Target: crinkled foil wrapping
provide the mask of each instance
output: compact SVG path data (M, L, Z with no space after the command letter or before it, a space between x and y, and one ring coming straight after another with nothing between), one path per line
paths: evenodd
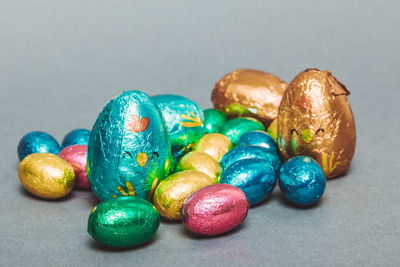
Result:
M177 160L189 150L192 144L196 142L205 132L204 125L204 115L202 109L194 102L182 96L169 94L165 95L158 95L151 97L161 111L167 127L171 145L172 156L177 159Z
M35 153L29 155L22 160L18 168L18 173L21 184L31 193L36 196L47 199L55 199L60 198L68 194L72 189L74 185L74 171L70 164L56 155L49 153Z
M152 238L158 229L159 225L159 214L151 203L143 199L128 197L119 197L102 202L93 209L89 217L88 224L88 232L93 238L106 245L114 247L128 247L142 244Z
M202 172L191 170L183 170L185 171L178 172L171 175L164 180L160 182L154 194L154 204L161 216L166 218L170 220L180 220L180 212L183 204L188 197L197 190L205 186L215 183L215 180L210 177Z
M350 93L345 86L338 81L329 71L322 71L315 69L307 69L296 76L289 85L284 95L280 106L278 120L278 144L283 155L286 159L298 155L307 155L312 157L320 164L328 178L333 178L346 172L350 165L354 154L356 142L356 133L355 124L352 111L347 97Z
M278 117L278 110L280 102L287 85L283 80L269 73L250 69L239 69L226 75L216 83L212 92L212 101L215 108L226 113L230 118L240 116L248 116L253 117L261 121L267 127L274 118Z
M92 129L88 147L87 170L88 179L93 191L100 200L105 200L119 196L134 196L146 199L150 199L159 181L165 178L171 170L171 159L169 137L161 113L149 96L139 91L126 91L108 103L98 117L96 122Z
M202 172L209 176L216 181L217 183L221 172L219 162L211 156L205 153L196 151L192 151L183 156L180 160L178 164L176 169L177 171L186 170L194 170Z
M221 234L229 231L241 224L244 220L246 218L249 206L249 202L242 190L234 186L225 184L215 184L203 188L197 191L186 200L182 209L182 222L189 230L197 234L211 236Z

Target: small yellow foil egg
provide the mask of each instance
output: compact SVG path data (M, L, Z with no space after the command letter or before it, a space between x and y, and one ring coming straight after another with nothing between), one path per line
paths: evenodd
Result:
M228 152L232 147L232 144L228 137L222 134L218 133L209 133L211 134L206 134L201 138L199 140L196 144L194 148L194 151L203 152L211 156L217 160L219 162L224 154Z
M220 176L220 169L219 162L211 156L202 152L194 151L188 153L181 158L177 166L177 171L186 170L194 170L202 172L206 174L212 178L217 183Z
M185 170L172 174L160 182L155 191L154 196L154 205L161 216L170 220L180 220L180 215L181 209L186 199L197 190L201 188L215 183L215 180L202 172L191 170Z
M60 157L54 154L46 153L34 153L24 158L19 165L18 170L19 179L24 188L34 195L46 199L57 199L65 196L72 190L75 178L73 169L71 165Z

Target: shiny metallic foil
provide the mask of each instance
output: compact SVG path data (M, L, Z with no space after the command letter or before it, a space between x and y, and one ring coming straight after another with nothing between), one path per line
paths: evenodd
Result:
M226 115L222 112L218 110L214 109L208 109L204 110L204 124L205 132L208 133L215 133L219 132L219 128L225 123L227 119Z
M75 129L68 133L64 138L62 144L62 149L68 146L75 145L88 145L89 140L90 136L90 131L86 129Z
M39 131L33 131L25 135L20 141L18 145L18 152L19 160L21 161L27 156L34 153L49 153L58 154L60 151L60 146L55 138L47 133Z
M215 180L211 178L207 175L201 172L192 170L183 170L185 171L178 172L171 175L164 180L160 182L155 191L154 196L154 204L161 216L166 218L170 220L180 220L180 212L184 202L192 193L201 188L208 185L215 183Z
M203 152L211 156L219 162L224 154L228 152L232 147L232 145L229 139L229 138L222 134L216 133L209 133L211 134L206 134L196 143L194 147L194 151Z
M72 189L74 185L74 171L70 164L61 158L51 153L34 153L24 158L19 165L18 170L19 179L24 188L34 195L46 199L58 199L68 194Z
M345 86L338 81L329 71L322 71L315 69L307 69L297 75L289 85L284 95L280 106L278 120L278 144L283 155L286 159L298 155L307 155L313 157L322 167L328 179L343 174L348 170L354 154L356 143L356 130L352 111L347 97L350 93Z
M183 156L180 160L176 168L177 171L188 170L194 170L202 172L206 174L212 178L217 183L220 175L220 166L217 160L211 156L205 153L196 151L192 151Z
M254 158L250 158L248 159L244 159L237 161L232 164L225 170L223 172L220 179L220 183L230 184L239 188L245 193L252 206L261 202L267 198L273 190L275 186L277 178L277 174L272 165L262 159Z
M133 197L119 197L105 201L97 205L92 211L89 217L88 224L88 233L96 240L106 245L114 247L129 247L139 245L144 243L151 239L159 228L159 214L153 205L149 202L145 200Z
M278 131L277 126L277 118L275 118L268 127L267 132L276 142L277 140Z
M66 147L60 152L58 156L62 158L69 163L70 163L73 168L75 175L75 187L82 189L90 189L90 185L87 178L86 168L87 156L87 145L71 145Z
M250 69L239 69L226 75L216 83L212 92L212 101L215 108L226 113L230 118L240 116L250 116L262 121L267 128L271 121L277 117L279 105L284 92L288 84L276 76L269 73Z
M229 166L237 161L244 159L260 159L271 165L275 171L279 171L280 166L281 162L278 154L264 147L257 146L251 145L245 145L239 146L234 148L225 154L221 159L220 164L222 171L226 170Z
M275 153L278 153L279 149L279 148L275 140L270 135L263 131L252 131L246 133L241 136L238 142L238 146L245 145L249 145L260 146L265 148Z
M326 177L321 167L311 158L307 156L296 156L284 163L280 170L279 177L279 186L285 198L296 204L305 206L314 204L320 199L324 192L326 187Z
M157 95L152 97L152 99L160 110L165 121L168 131L171 145L171 149L173 157L179 160L180 157L190 150L191 145L195 143L204 133L204 117L202 109L194 102L184 97L177 95L171 95Z
M121 94L112 100L104 107L92 129L88 147L87 170L88 179L95 194L101 201L120 196L134 196L150 200L158 182L166 177L172 168L171 163L170 144L167 130L163 121L161 113L149 96L139 91L128 91Z
M200 235L213 236L228 232L235 228L243 222L247 215L249 206L249 202L242 190L234 186L223 184L214 184L198 190L187 199L183 206L181 214L183 224L192 232Z
M221 127L219 132L229 138L233 145L236 145L241 136L245 133L251 131L257 131L255 130L265 131L265 128L263 124L259 121L253 118L247 117L242 117L238 118L235 118L231 120L229 120Z

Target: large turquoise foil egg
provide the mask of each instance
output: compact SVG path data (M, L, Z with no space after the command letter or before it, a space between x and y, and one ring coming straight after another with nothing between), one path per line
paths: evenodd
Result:
M150 199L158 182L163 179L169 174L171 167L170 144L167 130L163 121L160 111L148 95L139 91L127 91L112 99L103 109L99 115L91 132L88 148L87 171L88 177L91 187L98 198L104 200L119 196L134 196L145 199Z
M175 158L179 159L184 154L189 151L191 146L205 133L204 124L204 115L202 109L194 102L182 96L166 94L167 95L157 95L152 97L160 110L161 111L168 129L171 146L172 154Z

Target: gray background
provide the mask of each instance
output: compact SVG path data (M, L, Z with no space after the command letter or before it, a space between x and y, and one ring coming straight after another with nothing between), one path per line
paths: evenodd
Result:
M14 266L103 265L156 266L175 265L400 265L399 154L399 85L400 1L259 1L164 1L40 1L0 1L0 117L1 121L0 190L0 265ZM311 66L331 70L352 92L349 98L354 111L358 136L356 154L350 171L345 177L328 181L326 194L319 205L308 209L295 208L284 202L277 187L271 198L261 206L251 209L243 226L229 235L212 238L196 238L184 230L181 224L163 223L153 242L140 248L120 251L107 249L95 242L86 232L87 218L97 200L90 192L76 191L61 201L45 201L30 196L20 186L16 170L18 162L16 151L18 141L28 130L48 131L60 141L68 131L81 127L90 128L106 102L123 90L140 89L150 94L169 93L180 94L198 102L204 108L211 107L210 94L214 83L223 75L235 69L247 67L269 71L289 81L301 70Z

